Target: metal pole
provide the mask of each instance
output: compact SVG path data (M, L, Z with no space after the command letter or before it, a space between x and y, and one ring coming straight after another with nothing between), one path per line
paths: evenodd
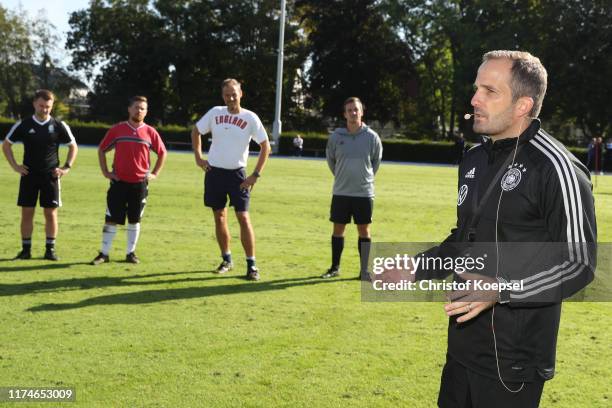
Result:
M275 117L273 125L273 138L274 142L273 147L273 153L278 153L279 148L280 136L282 129L282 123L280 118L281 114L282 79L283 71L284 47L284 34L286 11L286 0L281 0L281 10L279 34L279 44L278 49L277 70L276 92L275 109Z

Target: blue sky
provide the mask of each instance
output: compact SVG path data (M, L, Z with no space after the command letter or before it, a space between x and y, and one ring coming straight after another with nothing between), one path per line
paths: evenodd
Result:
M64 43L66 39L66 34L69 30L68 19L71 12L78 10L87 8L90 0L0 0L0 4L7 10L16 11L20 5L23 10L27 12L31 19L38 15L40 9L44 9L49 20L56 26L57 34L60 35L62 43L58 48L59 53L53 57L58 58L60 66L67 66L70 62L70 54L64 51ZM78 75L82 80L91 85L90 81L87 81L83 75ZM98 72L97 68L94 72Z
M25 11L32 17L36 16L39 10L43 9L46 10L47 16L56 26L57 30L61 33L63 38L69 29L68 20L70 12L88 7L89 0L0 0L0 3L4 8L15 11L20 4Z

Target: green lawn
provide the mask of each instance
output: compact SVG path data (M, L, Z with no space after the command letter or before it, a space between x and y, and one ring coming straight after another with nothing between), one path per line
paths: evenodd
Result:
M236 406L289 407L434 407L445 353L447 322L440 303L361 303L359 283L352 279L358 272L356 228L348 229L341 279L327 281L316 279L329 266L331 225L327 219L332 179L324 161L272 159L254 190L251 211L257 237L257 256L263 279L255 284L244 280L243 254L237 235L237 223L231 219L235 270L225 277L210 273L220 261L210 211L202 206L202 175L189 154L171 153L160 179L152 183L138 250L141 265L124 264L125 229L119 229L109 264L93 267L86 264L95 256L100 244L107 184L99 172L94 148L82 148L74 170L62 181L64 207L60 210L59 263L40 261L44 248L42 213L37 213L33 245L34 261L10 261L20 247L18 209L15 205L18 179L3 159L0 168L0 280L0 386L75 386L78 407L232 407ZM454 222L456 195L456 168L383 164L378 175L373 236L375 241L438 241L444 238ZM608 303L569 303L564 306L557 352L557 377L545 386L542 407L609 407L612 371L608 354L611 343L612 311ZM612 241L612 177L599 177L596 198L600 241Z

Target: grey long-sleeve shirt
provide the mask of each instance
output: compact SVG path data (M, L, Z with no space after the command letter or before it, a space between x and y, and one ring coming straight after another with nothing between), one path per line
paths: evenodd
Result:
M338 128L333 132L328 141L326 151L326 156L329 167L334 176L333 195L364 197L374 197L374 176L379 167L382 156L382 144L379 135L364 124L357 133L352 134L345 128Z

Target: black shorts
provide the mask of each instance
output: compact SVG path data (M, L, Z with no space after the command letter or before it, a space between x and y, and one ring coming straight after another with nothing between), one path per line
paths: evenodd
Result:
M480 375L462 365L447 354L447 360L442 372L440 389L438 399L438 407L443 408L487 408L491 407L502 408L538 408L544 385L544 380L534 382L524 383L523 387L520 392L511 392L506 390L498 378L491 378ZM517 390L521 387L521 383L504 381L509 390Z
M204 202L205 206L210 207L214 210L219 210L225 208L228 195L230 206L233 206L236 212L241 212L248 211L250 199L250 191L247 189L244 190L240 189L240 185L246 178L246 173L244 168L232 170L213 167L205 173L204 190Z
M29 174L21 177L20 182L19 192L17 205L23 207L35 207L40 194L40 206L44 208L56 208L61 206L60 182L59 178L55 177L50 173L46 174Z
M127 214L128 223L134 224L139 222L143 214L148 194L148 182L131 183L120 181L111 180L110 187L107 193L107 200L106 221L123 225Z
M337 224L349 224L352 216L355 224L372 224L373 204L373 198L369 197L357 197L333 195L331 204L330 215L330 221Z

